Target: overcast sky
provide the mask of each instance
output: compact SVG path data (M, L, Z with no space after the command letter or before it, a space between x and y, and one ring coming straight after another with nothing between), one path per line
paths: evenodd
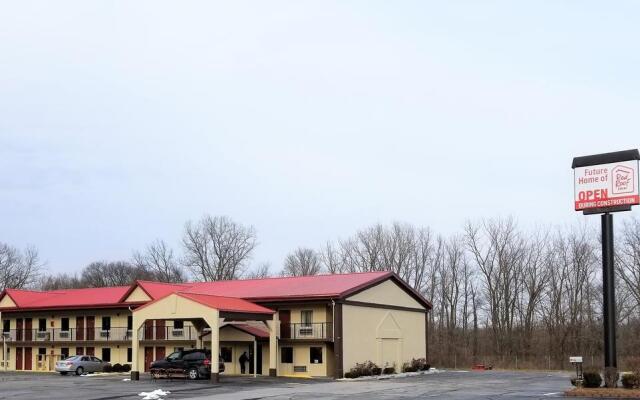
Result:
M405 221L447 234L457 231L466 219L514 215L522 225L574 223L586 219L596 228L599 220L573 212L572 156L640 147L640 22L640 2L564 1L250 1L1 1L0 6L0 241L19 247L36 245L51 271L77 271L91 261L124 259L158 237L178 248L184 222L206 214L225 215L256 228L260 244L254 255L254 263L268 261L278 271L287 252L298 246L316 247L328 240L344 237L369 224ZM640 211L616 216L617 223Z

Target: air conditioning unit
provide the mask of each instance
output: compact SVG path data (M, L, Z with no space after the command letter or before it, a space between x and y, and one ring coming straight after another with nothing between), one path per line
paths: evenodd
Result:
M58 336L60 337L58 338L69 338L70 336L70 332L68 331L60 331Z
M184 336L184 330L182 329L173 329L171 332L172 336L176 337L180 337Z
M9 339L11 337L10 332L2 332L2 337L7 338L5 339Z
M100 333L100 337L104 338L108 338L109 336L110 331L108 330L101 330Z
M45 331L38 331L36 336L38 340L39 339L48 339L49 337L49 332Z
M298 336L312 336L313 334L313 327L308 325L306 326L299 326L298 329Z

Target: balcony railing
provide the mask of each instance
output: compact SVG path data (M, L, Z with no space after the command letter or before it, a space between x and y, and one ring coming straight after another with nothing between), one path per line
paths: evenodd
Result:
M138 340L156 340L179 341L192 341L197 339L198 335L194 327L190 325L184 325L184 327L180 329L168 326L142 326L138 332Z
M65 342L88 341L127 341L131 340L131 331L124 327L113 327L107 330L100 328L70 328L66 330L59 328L50 328L45 330L33 329L12 329L2 333L6 341L17 342Z
M280 323L280 339L301 339L324 340L333 340L333 323Z
M63 330L59 328L50 328L43 331L36 329L13 329L1 333L0 342L2 341L2 336L8 342L66 342L89 341L102 342L131 341L133 332L125 327L111 327L110 329L94 328L71 328L67 330ZM183 329L176 329L172 327L142 327L138 332L138 336L139 340L152 340L185 341L196 340L197 334L193 326L185 325Z

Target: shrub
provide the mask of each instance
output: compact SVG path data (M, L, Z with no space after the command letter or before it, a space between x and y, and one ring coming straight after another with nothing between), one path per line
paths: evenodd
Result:
M103 368L103 372L111 372L113 371L113 367L110 365L105 365Z
M624 388L630 389L639 388L640 386L640 374L639 374L635 372L631 372L629 373L624 373L622 376L622 384Z
M122 366L122 372L130 372L131 370L131 365L129 364L125 364L123 365Z
M412 359L410 364L412 368L415 368L415 371L422 371L429 370L430 366L427 362L426 358L419 358L417 359Z
M596 369L586 369L583 373L584 387L589 388L597 388L601 386L602 382L602 378L599 371Z
M415 372L419 370L419 367L415 365L412 363L404 363L402 369L403 372Z
M369 376L374 375L374 370L376 370L380 368L374 363L370 361L365 361L367 362L356 364L354 368L351 369L351 372L355 372L360 376Z
M372 368L372 375L380 375L382 372L382 368L375 366L377 367Z
M356 372L348 371L350 372L346 372L344 375L345 378L352 379L359 377L359 376Z
M115 372L123 372L123 366L121 364L117 363L112 366L112 371Z
M383 374L395 374L395 367L385 367L383 370Z

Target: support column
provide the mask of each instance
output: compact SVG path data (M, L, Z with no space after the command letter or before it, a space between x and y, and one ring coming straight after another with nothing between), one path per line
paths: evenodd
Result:
M212 310L212 317L207 319L211 329L211 382L215 383L219 382L219 362L220 350L219 337L220 327L219 310L215 309L217 310Z
M133 312L132 325L132 339L131 337L132 345L132 368L130 377L133 382L139 380L139 362L138 358L139 348L138 332L141 325L140 320L139 322ZM144 321L141 322L144 323Z
M257 376L257 341L255 337L254 336L254 340L253 347L254 345L253 354L253 368L254 372L253 374L255 379Z
M272 321L267 321L268 326L270 334L269 341L269 376L273 377L277 376L277 365L278 345L277 332L279 324L279 320L278 313L274 313Z
M334 309L334 358L335 356L334 377L335 379L339 379L344 377L344 373L343 342L343 303L336 303Z
M605 386L611 388L617 386L616 378L617 374L616 331L616 325L617 321L616 316L615 283L614 270L614 246L613 217L611 213L606 213L601 216L602 240L603 284L603 311L604 333L604 356L605 378Z

